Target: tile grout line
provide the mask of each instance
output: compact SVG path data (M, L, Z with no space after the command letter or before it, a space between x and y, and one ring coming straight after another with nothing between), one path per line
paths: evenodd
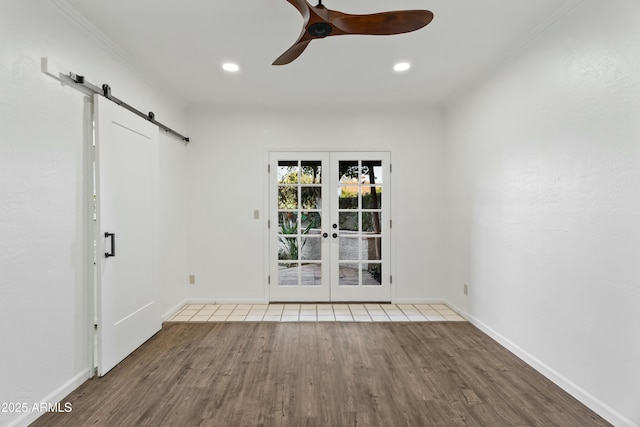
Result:
M170 317L166 322L178 322L182 321L199 322L266 321L295 322L316 321L332 321L336 322L345 321L367 322L384 321L388 322L399 321L419 322L440 321L464 321L466 320L445 304L374 304L370 303L352 304L302 304L236 304L187 304ZM254 309L260 314L251 314ZM330 315L320 315L330 311ZM336 310L343 311L339 315ZM309 314L312 310L316 314Z

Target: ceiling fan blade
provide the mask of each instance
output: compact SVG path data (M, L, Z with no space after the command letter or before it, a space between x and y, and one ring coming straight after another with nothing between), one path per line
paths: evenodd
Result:
M367 35L391 35L411 32L419 29L429 24L433 19L433 12L425 10L407 10L376 13L364 15L347 14L329 9L323 6L321 2L315 7L310 5L307 0L286 0L300 12L304 20L302 33L296 42L278 58L271 65L286 65L300 56L312 40L330 36L354 34Z
M407 10L403 11L394 11L362 15L341 14L334 19L331 19L330 23L341 30L346 34L375 35L391 35L411 32L419 29L429 24L432 20L434 15L431 11L423 10Z
M307 16L309 11L310 5L304 0L287 0L288 2L298 9L299 12L305 17Z
M298 41L273 62L272 65L283 65L287 64L291 62L301 55L311 41L312 40L307 40L303 41Z

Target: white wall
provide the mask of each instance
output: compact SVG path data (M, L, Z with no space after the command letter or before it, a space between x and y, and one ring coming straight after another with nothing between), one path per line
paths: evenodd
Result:
M251 111L195 110L189 116L189 135L194 142L186 148L170 137L161 135L158 229L164 234L157 239L158 267L164 296L162 311L168 313L185 299L216 301L265 301L265 154L268 149L390 150L393 164L393 267L395 301L419 301L447 298L484 329L617 425L640 425L640 371L635 364L640 358L640 247L640 147L640 9L634 0L587 1L573 16L552 29L477 88L451 104L444 119L440 111ZM184 132L185 120L181 105L154 88L90 36L78 30L44 1L6 0L0 3L0 374L0 402L57 401L86 378L89 369L88 266L86 241L89 192L85 164L89 154L83 145L85 105L84 96L40 73L40 57L51 57L95 83L109 82L116 94L139 108L153 109L158 119ZM24 423L32 418L0 413L0 424ZM196 275L196 285L185 285L188 272ZM470 283L470 296L462 295L462 283ZM263 218L254 221L253 210L260 209ZM442 227L445 200L447 229Z
M448 205L447 273L448 300L468 314L475 323L617 425L640 425L640 173L640 3L633 0L587 1L478 87L451 104L446 112ZM469 296L462 295L462 283L469 283Z
M109 53L89 35L82 33L48 2L29 0L3 0L0 4L0 402L28 403L55 402L86 379L90 368L90 329L93 322L89 317L89 260L87 256L88 209L91 192L86 164L89 153L84 144L86 105L84 95L72 88L64 86L41 72L40 57L51 57L95 83L110 83L115 94L138 108L153 110L159 120L180 130L186 125L183 107L147 84L117 57ZM184 298L186 275L186 232L184 188L186 149L173 138L161 135L159 205L158 222L168 234L157 246L161 259L159 275L164 292L161 308L166 313ZM0 425L23 425L36 416L17 413L0 413Z
M190 171L190 212L189 249L190 271L196 275L196 284L188 288L191 300L214 301L266 301L265 238L267 213L265 209L267 176L265 152L269 149L306 150L390 150L392 159L393 279L392 291L397 301L420 301L443 298L445 290L442 285L442 167L443 159L442 114L436 110L414 111L315 111L306 109L299 111L250 111L198 110L190 113L189 130L197 141L189 147ZM261 210L261 220L253 220L253 210Z

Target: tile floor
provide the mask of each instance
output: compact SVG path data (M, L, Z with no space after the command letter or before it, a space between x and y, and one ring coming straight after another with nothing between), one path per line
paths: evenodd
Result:
M232 322L245 321L258 322L262 321L279 322L351 321L360 322L371 322L414 321L418 322L435 321L466 321L461 316L444 304L373 304L369 303L347 304L297 304L288 304L239 305L231 304L188 304L183 307L167 321L172 322Z

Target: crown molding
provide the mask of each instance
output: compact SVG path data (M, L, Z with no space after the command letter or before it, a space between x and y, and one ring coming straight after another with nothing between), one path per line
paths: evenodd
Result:
M446 97L443 103L444 106L458 99L465 93L484 81L495 71L502 67L523 51L546 33L561 21L575 13L585 2L585 0L569 0L561 6L538 25L518 40L499 57L492 65L458 88L452 93Z
M116 43L89 20L72 6L65 0L47 0L46 3L61 16L67 21L84 34L88 36L100 46L115 57L132 72L139 77L150 84L153 88L169 94L178 101L186 108L188 104L184 98L176 93L167 89L167 85L163 82L150 70L142 64L124 49Z
M560 21L573 14L576 9L584 3L584 0L570 0L565 3L547 18L521 38L516 44L506 51L501 60L497 61L500 65L508 61L538 39L550 29L556 25Z

